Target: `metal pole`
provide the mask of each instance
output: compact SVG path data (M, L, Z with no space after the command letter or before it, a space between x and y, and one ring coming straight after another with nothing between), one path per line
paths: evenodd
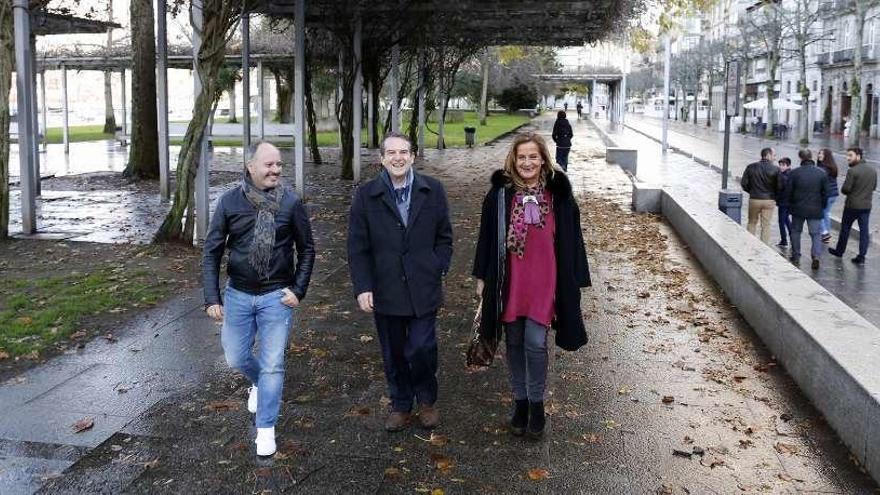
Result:
M195 202L196 232L199 240L205 240L209 225L210 204L209 199L209 166L207 148L208 140L206 127L203 131L203 136L199 154L199 162L195 184ZM202 0L192 0L191 8L192 12L191 18L193 25L193 55L194 77L194 100L198 98L199 93L203 90L198 68L198 60L202 42L200 34L203 24Z
M34 190L36 197L41 197L41 161L39 151L40 132L39 131L39 118L38 99L36 91L37 86L36 67L36 47L35 43L36 37L32 35L30 38L30 46L28 71L31 85L29 90L31 94L30 101L31 105L30 118L30 125L33 131L34 139L31 143L30 151L33 156L33 162Z
M258 62L258 76L259 98L259 111L260 115L259 128L259 134L260 140L265 140L265 116L266 110L264 93L265 89L264 72L264 66L261 58Z
M597 94L596 96L597 88L597 82L594 78L592 81L591 88L590 111L591 115L590 116L591 119L595 118L596 112L596 104Z
M123 135L128 136L129 132L128 126L127 111L127 93L125 71L125 67L121 71L121 87L122 102L121 106L122 112L122 129Z
M621 94L621 105L620 122L622 126L625 123L626 107L626 98L627 80L627 76L625 72L622 77L621 88L620 90Z
M157 114L159 154L159 177L160 198L165 201L170 200L170 172L168 114L167 54L167 31L166 0L157 0L157 74Z
M69 154L69 112L68 99L67 76L67 70L65 65L61 65L62 93L62 119L63 117L62 126L62 130L64 149L64 154Z
M296 190L300 197L304 199L304 173L305 151L305 140L304 125L305 121L304 102L305 93L304 82L306 60L305 47L305 0L296 0L294 18L294 29L295 33L294 46L295 53L294 84L294 129L295 151L294 159L295 163L295 180Z
M395 44L392 48L391 55L391 84L390 88L391 110L391 130L394 132L399 132L400 128L399 103L399 99L400 73L399 69L400 49L399 44Z
M249 156L248 157L251 141L251 116L250 101L251 97L250 84L250 49L249 22L250 16L249 12L245 12L242 16L241 22L242 44L242 68L243 130L243 161L246 166Z
M42 147L44 151L47 149L48 139L48 129L47 125L48 121L48 109L46 97L46 87L45 70L40 71L40 82L41 96L40 100L41 108L41 123Z
M30 25L29 0L16 0L13 5L17 95L18 144L19 149L22 230L25 235L33 234L36 230L36 206L33 173L33 155L30 151L35 137L32 130L30 111L32 104L30 100L32 96L29 65L30 57Z
M726 190L728 186L729 164L730 134L730 129L729 129L731 120L730 115L728 115L725 108L725 129L724 136L723 155L722 178L722 190Z
M666 153L668 149L668 124L669 102L670 69L671 57L671 42L669 32L664 37L664 46L665 48L664 63L663 107L664 111L662 122L662 135L661 142L662 152Z
M427 91L425 79L425 75L426 53L424 49L420 49L419 55L418 78L419 82L418 107L418 132L417 136L418 144L418 155L424 158L425 138L426 116L426 97Z
M363 103L362 99L363 82L361 64L362 22L359 13L356 22L353 42L354 68L355 79L354 79L352 107L353 121L353 177L355 183L359 183L361 171L361 144L362 122L362 109Z

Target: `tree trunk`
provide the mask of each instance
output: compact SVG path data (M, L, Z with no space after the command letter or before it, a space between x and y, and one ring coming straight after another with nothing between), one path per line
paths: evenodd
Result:
M190 121L179 153L176 172L176 189L171 209L154 238L154 242L180 242L192 246L194 226L194 182L199 165L201 148L213 104L218 74L223 63L228 33L236 24L241 4L224 0L203 0L204 19L201 49L196 68L202 84L201 90L196 97L193 109L193 116Z
M291 123L291 117L290 106L292 99L292 90L290 82L282 69L275 69L271 69L274 76L276 88L277 100L277 104L275 120L280 123Z
M858 147L860 142L861 128L861 86L862 58L862 46L866 9L865 0L857 0L853 2L855 10L855 31L853 57L853 74L849 90L851 97L851 104L850 121L848 141L847 145L850 147Z
M238 123L237 116L237 103L235 87L235 82L233 82L232 87L228 90L229 100L229 106L228 123L233 124Z
M376 72L370 75L372 79L370 87L372 88L373 111L372 115L368 116L368 125L372 127L372 135L373 141L367 145L374 149L379 148L379 142L383 136L378 133L379 119L379 111L378 111L381 91L383 84L383 82L377 70Z
M806 146L809 142L810 129L809 128L810 91L806 79L806 47L802 46L799 55L800 83L801 105L801 109L799 117L800 127L800 137L799 141L801 145Z
M440 88L439 120L438 126L437 149L441 150L446 148L445 141L445 119L448 102L448 96L444 90Z
M487 47L484 51L482 59L482 82L480 106L479 117L479 122L481 126L485 126L487 123L488 109L488 99L487 101L488 91L489 68L488 53L489 49Z
M131 0L132 58L132 89L131 93L132 109L132 127L129 160L123 176L135 179L157 179L159 175L159 166L156 97L156 60L154 26L153 4L152 0Z
M413 152L414 154L418 152L418 112L419 104L420 88L417 86L414 91L412 110L410 114L408 133L409 138L412 145Z
M306 44L306 61L304 69L304 87L308 133L308 144L312 161L316 164L321 164L322 160L317 140L316 115L312 91L312 66L309 62L308 42Z
M776 120L773 105L775 97L776 68L778 63L777 56L771 53L769 57L769 80L767 90L767 97L768 101L767 108L767 117L766 136L771 137L773 136L773 128Z
M10 202L9 197L9 169L10 147L9 129L10 123L9 100L12 81L11 77L14 63L13 10L10 2L0 2L0 240L6 239L8 235Z
M712 116L713 102L713 76L711 71L708 76L708 103L706 125L707 127L711 127Z
M698 116L699 102L698 93L696 89L695 88L694 95L694 102L693 109L694 107L693 123L696 127L697 123Z
M113 134L116 130L116 124L112 96L112 71L104 71L104 89L105 111L105 121L103 131L106 134ZM108 21L113 22L113 0L107 0L107 9ZM112 30L108 30L107 35L107 43L106 47L108 54L108 59L112 48Z

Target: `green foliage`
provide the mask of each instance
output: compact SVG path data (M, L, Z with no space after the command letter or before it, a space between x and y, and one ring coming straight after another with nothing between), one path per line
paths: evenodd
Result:
M497 99L498 104L511 113L519 109L530 108L535 108L538 98L536 89L525 84L521 83L503 90Z

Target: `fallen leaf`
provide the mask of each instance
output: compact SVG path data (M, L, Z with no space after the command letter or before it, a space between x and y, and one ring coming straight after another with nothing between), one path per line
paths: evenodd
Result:
M147 469L155 469L159 464L159 458L157 458L152 461L151 461L144 463L144 467Z
M447 474L454 466L454 461L448 457L438 454L431 454L431 458L432 466L443 474Z
M102 337L110 343L115 343L119 340L117 338L112 335L112 334L109 333L107 334Z
M774 446L775 450L781 454L794 455L799 452L799 448L795 445L782 442L777 442Z
M214 412L237 411L240 407L240 401L234 400L226 400L222 401L213 401L209 403L204 407L210 411Z
M667 404L671 404L675 402L674 396L663 396L662 399L662 403Z
M83 330L78 330L80 331L75 332L69 336L72 339L77 339L81 338L86 337L87 333Z
M400 477L401 473L399 469L395 467L390 467L385 469L384 473L384 477L388 479L396 479Z
M362 343L366 343L370 342L374 340L374 337L373 337L369 335L361 335L359 338L359 339Z
M444 495L445 493L443 489L438 488L431 490L431 495Z
M356 416L361 416L359 417L368 416L372 413L368 406L354 406L344 415L349 417Z
M94 419L89 417L90 418L84 418L77 421L72 425L72 427L75 433L80 433L87 430L91 429L94 425Z
M535 468L530 470L529 470L527 474L529 479L533 481L540 481L546 479L549 475L549 471L545 469L541 468Z
M673 456L681 457L690 459L692 457L693 453L676 449L673 449L673 453L672 451Z
M429 441L432 446L439 447L445 446L449 442L449 438L444 435L432 432Z
M598 444L602 443L603 439L602 436L596 434L590 433L592 434L586 434L582 435L582 437L587 443L592 444Z
M10 357L9 353L8 353L4 351L0 351L0 360L7 359Z

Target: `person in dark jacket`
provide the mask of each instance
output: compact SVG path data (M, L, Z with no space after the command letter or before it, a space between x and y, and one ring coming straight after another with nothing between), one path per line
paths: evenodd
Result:
M510 431L517 436L527 433L534 438L543 435L545 424L544 397L548 364L548 328L556 329L556 345L572 352L587 343L587 336L580 308L580 289L591 285L578 207L568 177L553 167L545 141L541 136L529 133L519 135L514 139L503 168L492 175L490 189L483 202L479 235L472 274L477 280L477 295L482 298L481 338L497 342L503 329L506 336L507 359L515 402Z
M856 264L863 264L870 241L869 222L873 195L877 185L877 173L874 168L862 163L862 148L848 148L847 153L847 159L849 167L841 192L847 196L841 222L841 227L836 248L828 248L831 254L841 258L845 252L852 225L857 220L859 227L859 254L850 261Z
M775 207L775 202L779 169L773 162L776 154L772 148L763 148L761 152L761 160L751 164L746 167L741 180L741 188L749 194L747 229L753 236L756 232L759 219L761 224L761 232L760 237L763 242L770 243L771 218Z
M577 113L579 120L582 116L583 110L583 105L581 101L579 100L578 99L576 106Z
M831 230L830 213L832 208L836 200L839 196L839 191L837 181L839 171L831 150L827 148L822 148L817 153L817 166L826 172L828 184L827 190L828 194L825 205L823 209L823 217L821 226L822 232L822 242L829 243L831 239L830 228Z
M348 258L354 293L361 310L373 313L382 352L392 410L384 422L387 431L399 431L409 426L414 400L419 404L418 420L423 428L435 428L439 422L439 411L435 405L438 393L437 371L438 357L436 330L437 312L442 303L442 280L449 268L453 250L453 237L446 194L441 182L412 170L414 158L410 141L405 135L393 131L384 137L380 148L383 168L378 177L358 187L351 204L348 240Z
M812 159L812 154L808 149L803 149L798 152L802 164L790 173L790 179L786 194L792 215L791 248L791 261L798 264L801 254L801 237L804 222L806 222L812 242L811 248L812 266L814 270L819 268L819 260L822 252L821 229L822 212L827 199L828 191L828 185L827 174L821 169L817 167Z
M206 311L213 319L222 320L221 341L227 363L245 375L252 385L249 392L248 410L256 415L256 449L258 456L274 455L276 448L274 428L279 414L284 376L284 356L294 310L306 295L315 259L315 252L309 218L300 197L280 182L282 164L279 149L268 143L257 143L242 182L222 195L218 201L203 248L203 281ZM221 300L219 274L222 256L228 247L229 254L227 266L228 282ZM255 358L252 349L256 336L260 342L259 358Z
M573 136L573 132L571 126L566 117L566 112L560 111L555 122L552 133L552 138L556 145L556 161L564 171L567 171L568 161L568 157L571 147L571 141Z
M777 197L776 201L778 212L778 221L781 241L776 246L783 247L788 246L788 241L791 231L791 223L790 208L787 199L787 190L791 168L791 161L788 157L784 157L778 160L779 172L777 183Z

